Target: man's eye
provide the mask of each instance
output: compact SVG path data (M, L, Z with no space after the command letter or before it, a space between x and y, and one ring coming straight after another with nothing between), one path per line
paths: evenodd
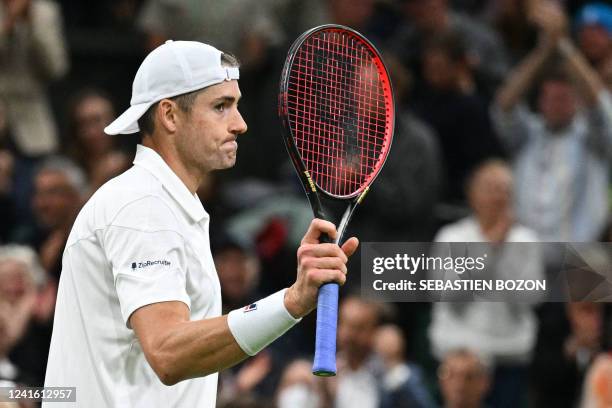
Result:
M215 108L218 112L223 112L225 109L225 104L223 103L216 105Z

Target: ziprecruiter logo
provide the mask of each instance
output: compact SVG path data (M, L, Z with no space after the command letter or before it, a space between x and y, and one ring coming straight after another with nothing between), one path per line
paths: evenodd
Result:
M170 266L172 262L165 260L153 260L155 261L136 262L132 262L131 267L133 269L137 269L144 268L155 265Z

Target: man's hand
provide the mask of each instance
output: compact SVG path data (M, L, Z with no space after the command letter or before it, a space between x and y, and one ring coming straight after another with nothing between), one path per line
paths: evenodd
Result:
M568 32L568 22L567 17L557 2L549 0L537 2L530 10L529 19L541 30L540 35L540 45L547 44L545 45L555 46L561 38L566 37Z
M336 227L330 222L319 219L314 219L305 235L297 252L298 266L296 282L285 293L285 306L291 315L296 318L304 316L311 312L316 306L319 287L324 283L335 282L341 285L345 284L347 271L346 264L349 258L357 249L359 243L356 237L349 238L341 247L336 244L319 242L321 235L325 234L333 241L337 235Z
M0 22L0 34L6 34L12 32L16 23L20 21L25 21L30 17L31 0L8 0L7 4L6 2L5 16L4 20Z
M9 0L6 6L7 12L8 17L16 21L18 21L27 18L29 15L31 4L31 0Z

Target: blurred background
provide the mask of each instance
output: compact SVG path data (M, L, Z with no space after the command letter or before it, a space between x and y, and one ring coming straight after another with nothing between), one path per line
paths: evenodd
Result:
M383 172L348 229L362 241L487 241L493 244L516 241L610 242L610 167L612 148L612 5L609 1L553 0L201 0L0 0L0 384L43 385L63 248L78 209L99 186L130 167L139 135L106 136L102 129L130 104L132 78L146 53L168 39L204 41L235 55L241 60L241 109L250 131L240 138L236 168L211 174L197 192L212 219L211 242L223 292L224 313L294 282L295 251L312 215L281 140L276 109L278 79L289 46L304 30L323 23L345 24L363 33L380 49L391 72L396 97L397 119L394 144ZM398 407L612 407L612 340L610 304L602 303L471 303L373 303L359 298L359 255L354 256L341 300L338 340L338 377L321 379L309 374L314 342L314 314L266 350L220 375L219 407L341 408ZM558 254L507 254L498 264L499 274L538 277L554 274L560 264ZM601 251L591 255L601 261Z

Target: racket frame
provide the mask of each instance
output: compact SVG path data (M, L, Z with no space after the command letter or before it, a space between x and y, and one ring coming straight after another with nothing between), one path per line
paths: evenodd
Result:
M330 240L327 236L322 236L319 242L333 242L340 245L347 226L353 214L368 192L370 187L380 172L385 163L388 156L388 152L391 147L395 128L395 115L393 90L388 70L382 60L381 54L371 42L361 34L349 27L335 24L328 24L319 26L306 31L297 38L290 48L281 74L279 100L279 116L281 120L285 145L306 194L315 217L334 222L325 212L322 205L320 196L336 201L343 201L349 203L337 226L337 235L334 241ZM366 182L358 189L351 194L343 196L332 194L319 186L311 176L297 148L289 120L288 94L289 78L293 63L299 49L308 38L321 31L345 31L356 37L366 45L377 58L377 66L383 69L386 75L383 80L386 84L391 102L385 109L390 123L390 138L380 154L384 156ZM332 376L336 375L335 360L332 367L318 367L319 335L317 335L315 354L315 364L313 368L313 374L320 376ZM333 292L336 299L336 311L338 287L337 283L328 283L321 286L320 292ZM320 319L321 308L317 307L317 320ZM321 293L318 300L321 307ZM335 351L335 337L333 347ZM337 326L337 314L335 323Z

